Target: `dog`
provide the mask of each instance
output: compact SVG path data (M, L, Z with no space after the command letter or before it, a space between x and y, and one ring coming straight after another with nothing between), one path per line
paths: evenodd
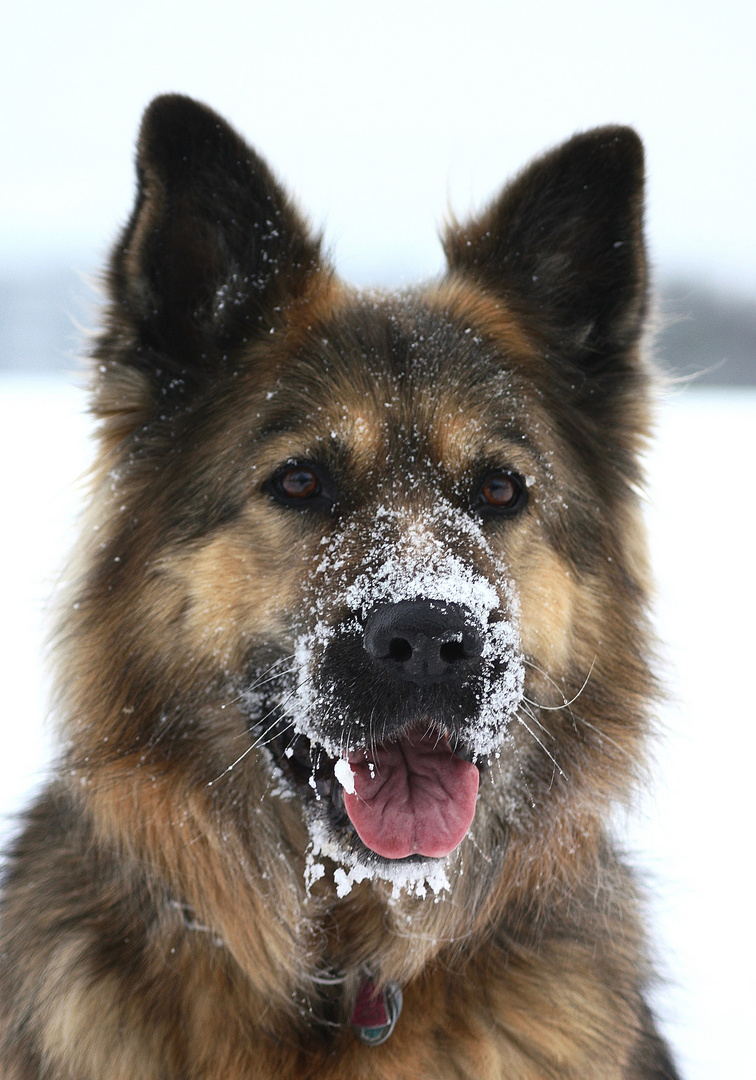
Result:
M55 709L61 732L59 765L8 852L2 899L0 1072L5 1080L244 1080L273 1078L674 1080L678 1075L646 999L653 980L639 885L614 845L608 822L639 781L658 691L647 611L649 572L640 510L641 454L649 433L654 376L644 349L649 284L643 234L643 148L632 129L612 126L579 134L526 167L480 215L445 232L446 274L430 284L396 293L359 292L338 280L315 236L264 161L214 112L185 96L167 95L147 108L138 141L136 205L109 263L102 328L92 349L92 406L99 444L87 509L57 619Z

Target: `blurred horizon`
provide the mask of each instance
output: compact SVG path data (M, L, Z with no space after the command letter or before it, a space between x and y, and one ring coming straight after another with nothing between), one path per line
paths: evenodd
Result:
M463 9L453 0L387 0L377 9L341 0L281 0L276 6L219 0L212 7L189 0L178 9L163 0L134 0L126 13L86 0L40 5L13 5L6 14L0 46L0 87L5 105L0 122L5 153L0 179L0 265L107 244L129 212L134 190L134 148L142 111L157 93L181 92L202 100L227 119L267 161L318 227L324 223L345 279L363 281L369 268L391 266L398 251L411 277L427 277L438 260L435 230L448 205L461 214L485 203L532 158L581 130L608 124L631 124L647 146L647 227L653 263L728 291L756 292L756 219L752 205L756 155L756 67L753 63L756 8L742 1L642 0L609 8L599 0L567 5L551 0L516 7L489 0L470 0Z
M85 356L87 331L97 328L99 296L96 281L104 266L97 266L93 253L72 253L67 260L55 257L15 266L0 266L0 372L76 374L81 368L80 358ZM662 371L673 378L689 379L694 386L756 386L756 299L719 288L689 273L656 270L653 297L657 328L653 341L653 354ZM405 281L404 267L398 262L372 268L366 263L366 279L355 283L362 286L400 287Z
M372 9L344 0L281 0L275 5L187 1L178 8L164 0L133 0L127 12L88 0L9 7L0 40L3 166L0 172L0 367L66 366L79 347L70 320L92 326L93 295L74 274L98 272L135 196L134 149L142 112L154 95L167 92L187 93L218 111L262 155L317 229L321 228L343 279L362 286L402 284L435 276L442 265L437 229L451 207L461 218L483 206L530 160L579 131L608 124L632 124L645 143L647 184L646 233L660 295L661 336L657 350L673 373L739 386L755 382L756 220L753 205L756 146L755 6L742 0L641 0L609 7L600 0L567 5L551 0L516 6L488 0L389 0Z

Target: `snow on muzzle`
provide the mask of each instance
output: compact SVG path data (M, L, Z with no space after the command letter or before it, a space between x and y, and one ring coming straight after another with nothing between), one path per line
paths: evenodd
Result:
M523 696L524 670L519 631L519 601L506 566L499 563L479 525L449 506L409 523L386 510L375 518L371 543L375 558L349 583L341 583L351 533L328 542L313 577L312 627L304 628L295 645L296 690L286 705L291 727L330 757L350 823L366 847L389 861L415 856L442 859L461 844L475 816L481 765L502 746ZM469 551L466 559L449 550L450 538Z

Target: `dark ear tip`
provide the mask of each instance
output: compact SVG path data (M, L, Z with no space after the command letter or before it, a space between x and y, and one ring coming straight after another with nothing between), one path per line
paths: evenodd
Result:
M217 122L221 120L211 109L200 102L186 95L173 93L156 96L144 110L141 126L141 135L148 135L179 125L183 126L199 122Z
M138 141L138 161L142 167L159 161L165 169L170 170L170 163L205 157L211 158L218 153L218 147L224 138L237 142L238 138L219 115L203 104L188 96L180 94L165 94L154 98L143 114Z
M566 144L565 149L572 148L590 157L601 158L608 164L613 163L619 168L642 174L644 169L644 147L641 138L632 127L620 125L610 125L604 127L594 128L575 136Z
M140 127L139 138L140 145L150 141L162 132L178 123L186 122L195 112L203 110L204 106L189 97L178 94L165 94L156 97L148 104L143 113Z

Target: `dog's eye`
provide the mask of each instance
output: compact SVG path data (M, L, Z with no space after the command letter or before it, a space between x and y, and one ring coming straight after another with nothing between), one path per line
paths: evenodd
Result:
M320 493L320 481L313 469L305 466L292 466L276 478L276 484L281 493L289 499L308 499Z
M324 509L334 503L333 486L321 469L307 462L286 465L277 472L265 486L269 494L280 503L286 506L300 508Z
M504 514L514 514L523 508L527 498L525 484L517 474L506 471L499 471L490 474L481 485L478 503L479 510Z

